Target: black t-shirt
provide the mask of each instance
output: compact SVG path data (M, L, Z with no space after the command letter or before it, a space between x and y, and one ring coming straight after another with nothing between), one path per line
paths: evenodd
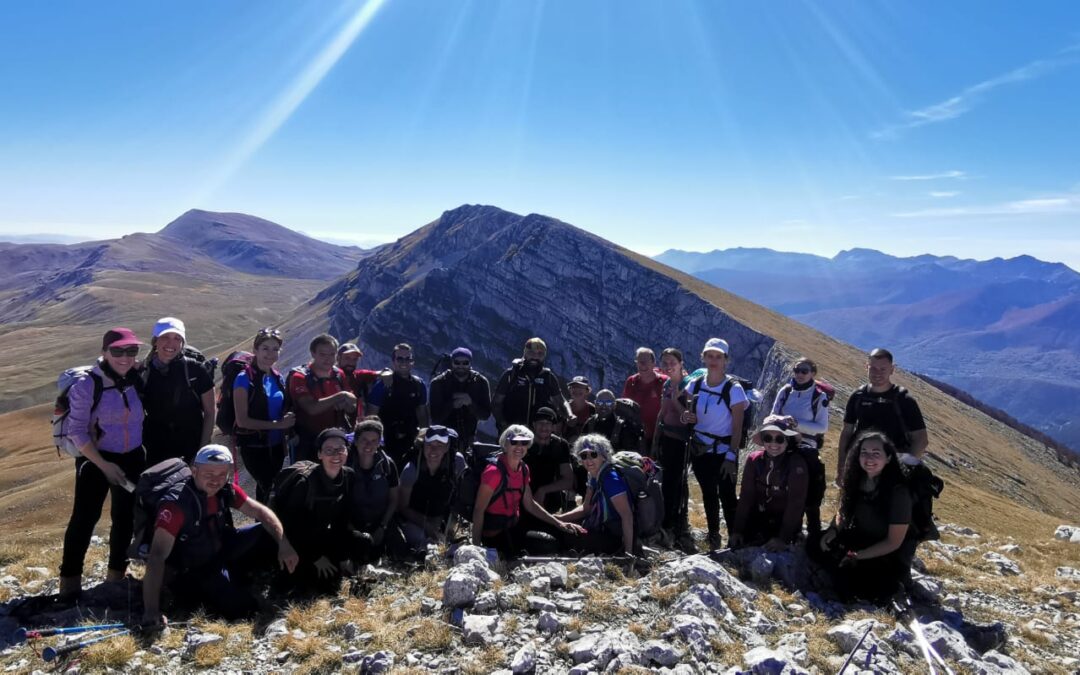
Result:
M887 538L890 524L907 524L911 523L912 505L911 493L905 485L897 483L886 494L876 491L869 493L862 492L855 506L849 531L852 545L864 548Z
M917 402L907 391L894 384L888 391L880 393L864 390L858 390L848 399L843 423L853 425L856 432L872 428L878 429L886 434L897 448L902 451L906 450L910 444L906 434L925 429L925 424Z
M354 519L363 527L378 527L389 505L390 490L399 486L399 476L397 467L393 460L380 451L376 457L376 461L370 469L363 469L354 464L356 488L351 496Z
M169 436L178 436L184 438L201 436L203 418L202 395L213 389L213 381L201 364L188 360L185 370L184 356L177 356L162 371L153 362L146 367L148 376L143 396L145 414L144 433L152 443L158 435L164 440Z
M534 491L539 488L552 483L559 478L560 465L571 464L569 443L557 435L552 435L547 446L540 446L534 442L524 459L529 468L530 474L530 484Z

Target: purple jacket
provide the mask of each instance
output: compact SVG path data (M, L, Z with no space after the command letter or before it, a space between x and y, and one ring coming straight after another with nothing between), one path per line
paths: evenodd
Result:
M125 453L142 446L143 406L135 388L129 385L122 390L115 388L115 382L102 372L100 359L91 372L102 380L103 386L102 394L97 408L92 412L94 386L92 377L86 377L76 382L69 390L70 413L68 422L71 438L81 449L91 440L99 451Z

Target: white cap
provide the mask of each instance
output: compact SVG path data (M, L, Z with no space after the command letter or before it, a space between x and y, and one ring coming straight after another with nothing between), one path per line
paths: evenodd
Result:
M194 459L193 463L197 465L214 464L220 465L233 464L233 456L229 449L223 445L211 444L203 447L199 450Z
M168 333L173 333L178 334L186 343L186 331L184 323L180 319L173 317L163 317L155 323L152 333L152 338L157 338Z
M703 353L711 351L718 351L726 356L729 352L729 347L727 342L720 338L711 338L706 342L702 351Z

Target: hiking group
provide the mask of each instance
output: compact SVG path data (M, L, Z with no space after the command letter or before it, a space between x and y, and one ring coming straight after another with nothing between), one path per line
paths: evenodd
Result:
M75 500L64 540L59 595L74 600L80 594L84 559L107 494L112 499L107 582L123 580L130 559L144 560L144 622L160 624L165 588L177 609L203 607L230 620L257 610L257 579L281 593L331 592L361 565L384 558L423 558L430 546L469 540L505 555L640 555L644 544L697 552L689 521L689 473L700 484L709 550L722 547L721 514L731 547L760 546L775 550L804 541L809 556L831 574L840 597L884 601L909 581L916 544L935 535L930 507L942 484L921 463L928 439L919 407L907 390L892 383L893 357L884 348L869 352L866 383L848 398L838 448L836 517L821 527L827 473L821 457L834 392L810 359L798 358L759 427L751 433L758 393L752 383L729 373L729 344L721 338L709 338L701 352L702 369L688 373L680 349L663 349L658 367L653 350L641 347L619 396L605 387L594 394L585 375L565 381L546 366L547 344L533 337L492 388L465 346L454 350L429 386L414 371L414 349L404 342L393 347L391 368L379 371L360 369L361 348L324 334L310 340L310 362L283 374L276 366L284 338L277 329L259 330L251 352L235 352L226 357L215 397L216 359L207 359L187 343L184 322L168 316L154 325L149 354L139 361L141 342L127 327L106 331L97 363L63 372L53 422L56 446L75 457ZM493 416L498 442L477 442L480 426ZM240 486L240 464L255 484L252 497ZM255 522L241 527L234 524L233 509ZM225 438L213 444L214 425Z

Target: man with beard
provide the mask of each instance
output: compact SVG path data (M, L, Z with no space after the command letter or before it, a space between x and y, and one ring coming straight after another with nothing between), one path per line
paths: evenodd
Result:
M561 419L568 416L569 412L561 381L544 363L547 353L546 343L539 337L529 338L525 344L522 358L516 360L502 375L496 387L492 403L493 411L500 434L509 424L520 424L531 427L540 408L551 407Z
M345 374L349 388L357 398L357 407L355 419L360 420L365 417L364 404L371 387L379 378L379 371L359 368L360 361L363 357L363 352L357 344L349 342L343 344L338 348L336 364Z
M474 440L478 422L489 418L491 414L490 387L487 378L471 368L472 353L468 348L458 347L451 354L451 368L434 377L430 386L430 404L432 423L449 427L457 431L462 448L468 448Z

